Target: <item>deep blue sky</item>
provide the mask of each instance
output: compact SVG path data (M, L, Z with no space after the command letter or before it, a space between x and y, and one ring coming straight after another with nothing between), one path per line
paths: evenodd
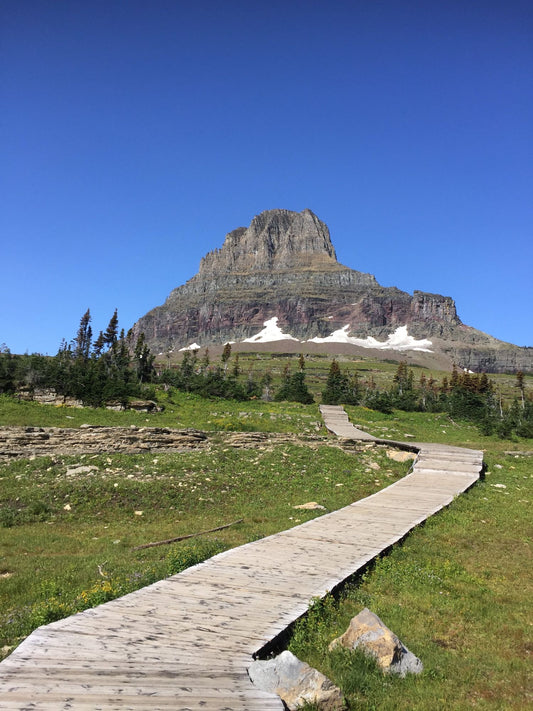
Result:
M238 1L0 0L0 233L2 241L0 288L0 339L15 352L56 352L62 337L73 338L82 313L90 306L95 331L105 327L116 306L125 329L196 272L202 255L222 244L225 234L267 208L311 209L329 226L339 261L353 268L373 273L381 284L453 295L462 321L499 338L523 345L533 345L533 137L533 5L525 0L470 2L464 0Z

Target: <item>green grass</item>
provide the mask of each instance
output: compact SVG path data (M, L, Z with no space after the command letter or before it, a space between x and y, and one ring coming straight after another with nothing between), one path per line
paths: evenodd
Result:
M208 450L178 454L102 455L15 460L0 467L0 530L1 534L0 561L0 646L12 647L36 625L121 594L177 571L176 565L169 566L169 559L196 558L203 551L201 540L214 541L215 549L235 546L287 528L315 517L321 512L296 510L292 506L315 500L331 511L373 492L406 472L408 466L388 459L383 449L366 450L355 455L326 444L311 448L301 445L283 445L244 450L225 446L222 436ZM134 552L135 546L217 527L243 517L244 522L201 539ZM89 472L69 476L68 470L81 463L95 468ZM378 463L381 469L370 469L370 462ZM208 547L204 557L216 552Z
M255 450L230 448L223 443L225 430L296 432L304 436L323 432L317 407L286 403L207 401L196 396L176 393L166 400L166 411L156 414L50 407L0 398L0 423L21 425L76 426L83 424L194 427L212 432L210 450L182 454L98 455L12 461L1 466L0 625L4 655L37 625L132 590L174 572L221 549L250 541L312 518L318 514L291 508L312 499L332 510L373 492L408 469L385 458L383 449L351 454L327 445L277 445ZM358 407L348 407L352 421L374 435L388 439L449 443L484 450L488 469L486 477L375 564L357 585L347 586L339 601L328 598L313 607L309 615L297 625L290 649L326 673L344 689L352 709L524 709L532 706L532 691L528 677L531 649L530 601L532 597L531 524L532 458L504 453L533 451L533 440L483 437L474 425L450 419L447 414L394 412L389 415ZM361 655L327 652L328 644L365 605L374 611L424 663L423 675L401 679L385 677ZM134 551L136 545L219 526L242 517L244 522L226 530L170 546ZM98 469L77 478L65 474L72 464L90 464ZM326 371L330 360L316 358L312 367ZM512 394L513 376L498 376ZM394 372L395 364L385 364L384 378ZM380 470L369 469L370 459L378 462Z
M346 410L352 423L379 438L403 441L442 443L482 450L489 452L500 452L516 450L533 450L532 440L518 437L511 439L501 439L497 435L485 436L480 433L478 427L473 423L460 420L456 421L446 413L406 412L395 410L390 414L381 413L364 407L346 406Z
M430 519L390 553L378 561L357 584L347 586L338 601L330 597L312 607L310 613L296 628L290 646L291 651L323 672L343 688L351 709L375 709L391 711L401 708L417 709L531 709L533 697L530 669L530 657L533 646L531 619L531 600L533 596L533 570L531 548L533 533L531 514L533 474L530 456L503 454L503 447L533 451L533 441L524 440L512 444L479 440L466 428L463 440L471 446L485 445L486 477L444 511ZM377 614L424 663L423 674L402 679L385 676L363 657L346 652L328 653L330 640L343 633L350 621L365 605ZM420 435L432 433L444 421L430 416L426 425L417 413L397 413L388 421L371 415L377 432L381 422L393 423L400 429ZM457 423L453 442L461 442L460 427ZM365 413L353 412L361 421Z
M173 391L171 395L159 392L159 400L165 409L158 413L141 413L133 411L118 412L101 408L75 408L20 401L0 394L0 426L11 426L78 427L83 424L107 426L137 426L183 428L190 427L207 431L245 431L284 432L304 434L315 433L323 428L317 405L307 406L296 403L282 403L253 400L242 402L218 399L207 400L197 395Z

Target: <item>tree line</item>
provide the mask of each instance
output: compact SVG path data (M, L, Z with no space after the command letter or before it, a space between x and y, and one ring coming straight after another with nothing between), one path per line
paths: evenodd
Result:
M84 405L99 406L109 402L116 402L125 405L130 397L149 397L155 394L148 384L154 382L154 357L146 343L144 334L135 337L131 329L126 335L123 328L119 331L118 313L115 309L106 329L93 340L90 309L81 317L76 336L69 342L63 340L56 355L51 357L38 354L13 355L6 346L0 347L0 393L12 394L25 390L31 394L38 389L53 389L57 395L82 401Z
M245 400L253 398L294 401L309 404L315 401L306 383L305 358L300 354L295 371L288 362L283 371L280 384L274 389L272 373L268 370L257 378L251 370L243 374L237 353L232 357L231 344L226 344L218 361L212 362L207 347L200 357L197 350L186 350L178 367L155 370L153 356L142 333L138 336L119 328L116 309L106 327L94 340L89 309L82 316L76 335L70 342L63 341L56 356L51 357L38 354L14 355L4 346L0 346L0 393L13 393L52 387L59 396L75 398L90 406L99 406L115 401L125 406L130 397L154 398L156 384L209 397ZM444 376L441 382L423 372L417 380L412 369L403 362L399 364L390 387L378 387L372 376L364 381L357 370L349 376L342 372L337 360L333 358L321 396L323 404L360 405L389 414L395 409L410 411L447 412L450 416L475 422L484 434L496 433L503 437L518 436L533 437L533 402L530 392L527 397L523 372L516 373L516 397L510 405L504 403L486 373L477 374L454 367L450 376Z
M268 400L287 400L301 402L307 404L314 402L314 398L307 388L305 381L303 355L299 359L298 371L292 374L289 363L285 366L281 385L275 390L272 385L273 379L271 372L267 371L257 379L251 370L244 374L240 366L238 352L231 361L231 346L228 342L224 347L219 362L212 363L207 347L200 358L197 350L185 351L179 367L173 369L169 368L162 371L158 378L159 382L186 392L192 392L207 397L218 397L242 400L261 398Z
M493 383L485 373L478 374L460 370L454 365L450 378L444 376L441 382L422 372L419 379L415 381L414 371L403 362L398 365L391 387L379 388L372 377L367 382L362 382L357 370L350 378L342 373L339 365L334 358L331 364L322 397L323 404L337 404L360 405L389 414L395 409L407 411L447 412L450 416L475 422L483 434L490 435L494 433L505 438L515 435L533 438L533 401L530 394L527 398L523 372L516 373L516 395L511 404L504 404L501 395L497 393Z

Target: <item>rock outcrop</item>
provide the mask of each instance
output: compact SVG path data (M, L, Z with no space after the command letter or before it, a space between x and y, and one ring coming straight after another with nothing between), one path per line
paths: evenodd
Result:
M241 227L227 234L222 247L211 252L202 259L198 273L183 285L173 290L164 304L151 310L134 325L134 332L144 333L151 348L157 352L176 351L194 343L204 346L242 341L257 334L267 321L277 316L277 324L282 331L301 341L329 338L337 330L354 339L376 338L382 343L399 328L408 328L409 336L418 339L431 339L434 351L445 354L448 362L475 370L481 368L493 372L504 370L533 371L533 350L505 344L461 323L452 297L418 291L412 295L393 287L382 287L371 274L356 271L339 263L326 225L308 209L300 213L283 210L269 210L255 217L248 228Z
M33 427L0 427L0 457L14 458L19 457L84 454L107 453L117 453L176 452L204 447L208 444L207 434L193 429L174 429L158 427L114 427L83 425L79 428Z

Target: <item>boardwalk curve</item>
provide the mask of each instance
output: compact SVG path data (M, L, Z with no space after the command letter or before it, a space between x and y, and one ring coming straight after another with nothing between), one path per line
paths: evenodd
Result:
M252 658L306 611L311 598L325 595L469 487L478 479L483 465L481 451L438 445L397 443L402 447L419 451L412 471L400 481L362 500L288 530L219 554L206 562L116 600L37 629L0 665L0 708L7 710L154 711L258 711L283 710L280 698L254 688L246 672ZM342 438L382 441L352 426L342 407L320 406L327 429Z

